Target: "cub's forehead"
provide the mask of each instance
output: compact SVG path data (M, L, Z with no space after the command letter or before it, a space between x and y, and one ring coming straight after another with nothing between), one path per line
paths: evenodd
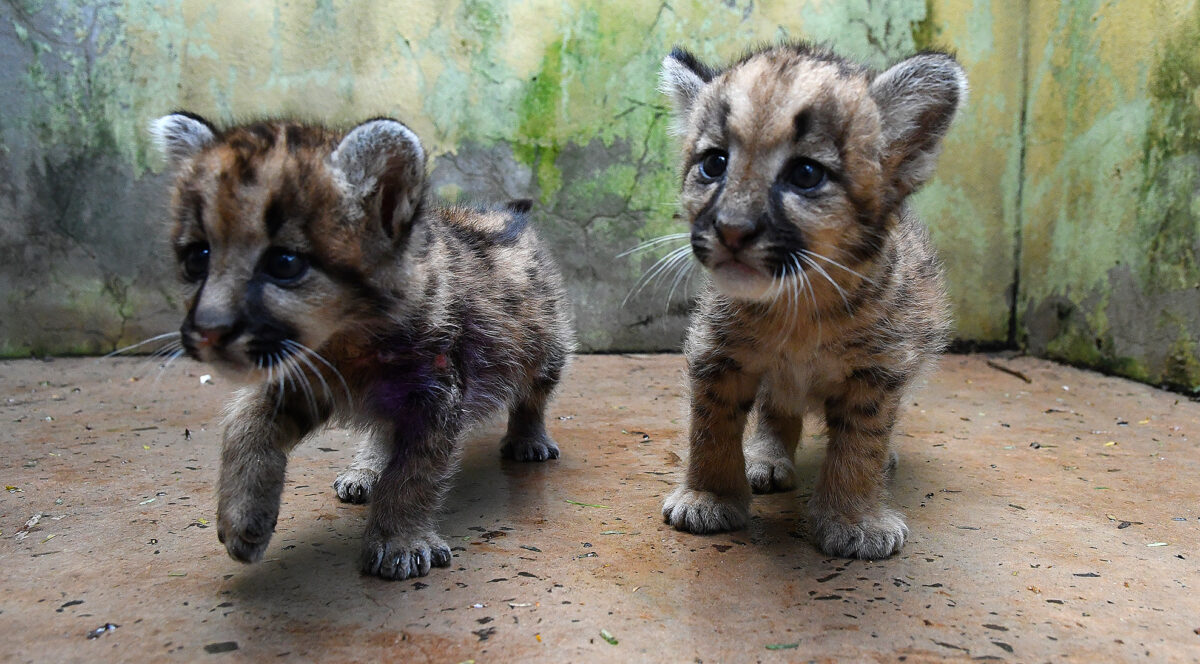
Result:
M216 141L193 159L191 167L177 182L177 236L205 236L214 241L262 243L282 235L291 235L338 203L338 189L328 172L327 159L336 145L338 135L320 128L284 123L264 123L237 127L222 132Z
M724 111L725 117L719 121L734 138L749 143L769 144L802 139L806 131L823 130L833 138L844 133L876 108L869 95L869 71L854 64L831 57L822 57L785 50L760 53L738 63L722 74L706 91L708 106L714 110L708 117Z

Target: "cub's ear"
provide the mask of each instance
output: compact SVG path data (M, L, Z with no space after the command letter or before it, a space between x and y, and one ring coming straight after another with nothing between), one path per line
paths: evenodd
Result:
M880 109L884 142L884 167L898 189L897 194L901 199L920 187L932 176L942 140L950 127L952 119L967 97L968 87L965 72L951 55L940 53L924 53L900 62L878 76L870 85L870 94Z
M200 116L186 112L175 112L152 121L149 126L150 133L161 151L166 156L170 170L177 170L204 148L215 141L216 132L212 124Z
M397 239L405 234L419 207L425 192L425 152L416 134L399 121L381 118L367 121L357 126L346 135L331 156L331 164L343 177L353 198L362 202L370 214L377 215L383 230L390 238Z
M689 114L703 87L719 74L719 72L702 63L694 55L677 46L661 63L659 91L671 97L677 123L681 124Z

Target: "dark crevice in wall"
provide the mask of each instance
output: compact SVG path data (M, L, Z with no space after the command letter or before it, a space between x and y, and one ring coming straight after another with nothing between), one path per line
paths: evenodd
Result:
M1020 300L1021 269L1024 217L1024 190L1026 175L1026 157L1028 137L1028 119L1030 103L1029 72L1031 64L1030 52L1030 0L1021 0L1021 36L1018 57L1022 78L1020 92L1021 109L1018 124L1019 153L1018 158L1018 178L1016 188L1014 215L1015 219L1013 254L1013 274L1010 289L1007 343L1010 348L1021 348L1018 323L1018 308Z

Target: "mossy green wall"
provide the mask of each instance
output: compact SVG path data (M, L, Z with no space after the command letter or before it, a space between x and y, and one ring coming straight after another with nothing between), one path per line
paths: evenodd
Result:
M1200 4L1193 0L1099 0L1034 4L1029 18L1031 55L1028 64L1028 131L1022 213L1020 298L1017 309L1023 340L1034 353L1193 391L1200 387L1197 341L1200 337L1200 94Z
M587 0L414 0L400 4L320 0L243 3L8 0L0 6L0 82L7 92L0 101L0 290L10 314L0 321L0 353L95 352L175 327L177 314L161 251L165 177L143 130L149 118L182 107L222 121L282 113L343 124L383 113L406 120L428 144L434 188L446 199L535 198L536 223L556 245L574 301L582 346L589 350L676 348L686 319L687 298L665 278L623 304L634 283L664 251L618 259L617 254L648 238L683 229L675 218L675 147L668 133L665 100L655 91L658 63L673 44L684 44L708 60L725 61L757 42L800 37L818 40L879 66L915 50L942 45L956 50L972 80L971 101L949 136L938 176L915 200L946 260L961 339L994 344L1025 340L1034 348L1079 361L1145 369L1138 376L1158 380L1166 357L1194 358L1200 319L1160 315L1161 326L1176 326L1167 355L1155 359L1144 347L1121 361L1125 331L1112 312L1118 285L1144 296L1149 284L1176 295L1191 273L1196 215L1177 164L1197 161L1194 134L1174 134L1198 113L1184 101L1196 84L1153 63L1170 61L1166 50L1186 51L1187 35L1138 30L1172 12L1194 13L1189 3L1068 3L947 0L803 0L798 2ZM1123 214L1126 227L1158 240L1156 259L1128 272L1128 285L1100 267L1097 256L1136 254L1111 223ZM1074 175L1096 159L1127 167L1119 182L1097 172ZM1144 67L1123 61L1123 50L1144 34ZM1047 303L1070 303L1072 313L1052 326L1044 322ZM1079 334L1109 336L1099 350L1075 353ZM1153 208L1160 219L1154 231L1138 213ZM1093 67L1102 60L1121 71L1099 77ZM1147 99L1173 99L1169 110Z

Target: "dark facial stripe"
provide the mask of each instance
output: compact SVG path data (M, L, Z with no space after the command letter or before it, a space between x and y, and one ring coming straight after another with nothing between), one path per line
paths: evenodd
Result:
M695 257L702 263L706 261L710 252L709 243L713 238L711 232L715 226L716 216L715 208L724 190L725 183L723 179L717 188L691 222L691 243Z
M774 183L769 191L768 198L769 222L767 226L767 234L773 241L771 257L776 264L774 271L775 276L781 276L788 263L791 255L799 254L807 246L801 229L789 221L783 202L783 197L786 192L786 185L779 183Z
M811 109L807 108L797 113L793 120L794 134L793 141L798 142L804 138L811 130L812 122L812 113Z
M268 237L274 237L282 226L286 220L286 215L279 197L275 196L271 200L264 213L264 221L267 231Z

